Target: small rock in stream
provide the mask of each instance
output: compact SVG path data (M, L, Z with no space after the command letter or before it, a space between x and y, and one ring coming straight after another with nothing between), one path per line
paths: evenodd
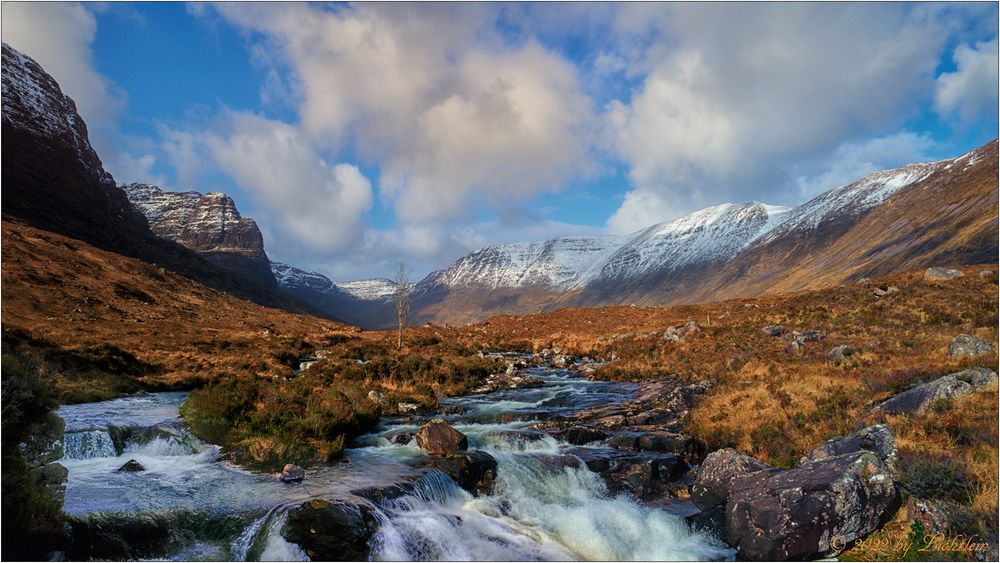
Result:
M294 464L286 464L284 467L280 476L280 480L287 483L302 481L306 475L303 468Z
M134 459L130 459L124 464L115 471L120 472L139 472L147 470L141 463Z

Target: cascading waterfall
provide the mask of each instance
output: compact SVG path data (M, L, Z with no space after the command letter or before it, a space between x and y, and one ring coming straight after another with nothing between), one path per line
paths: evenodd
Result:
M65 458L72 459L89 459L118 456L113 440L107 430L86 430L75 432L67 432L64 436L63 445Z
M65 511L75 517L105 523L112 533L132 529L115 514L134 513L138 520L154 514L167 515L153 522L170 528L170 557L245 560L308 560L305 551L282 536L290 510L313 498L365 505L379 524L370 544L370 558L386 560L684 560L733 558L733 550L707 536L693 533L679 517L624 497L609 496L603 477L589 470L568 443L530 428L533 416L562 416L576 408L624 400L632 388L628 384L584 382L566 372L535 370L547 383L543 386L449 400L465 408L465 414L444 417L469 439L469 448L483 450L497 459L498 467L493 493L476 498L439 470L424 470L425 454L412 440L404 446L386 438L419 429L423 420L391 420L380 432L358 439L361 447L344 452L349 462L308 468L305 481L295 484L280 483L274 475L241 469L220 460L218 447L198 442L177 423L177 394L157 394L59 409L67 421L64 464L70 469ZM375 504L358 496L357 490L411 483L413 492ZM115 471L132 456L147 469L136 474ZM500 422L508 412L519 413L512 421ZM92 547L85 557L102 558Z

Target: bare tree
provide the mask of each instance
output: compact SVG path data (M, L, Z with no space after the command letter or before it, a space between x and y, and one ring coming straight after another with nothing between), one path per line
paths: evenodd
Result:
M396 272L395 281L396 286L394 298L396 309L396 318L398 326L398 338L397 349L401 351L403 339L403 329L406 324L409 315L411 302L410 295L410 288L408 278L408 273L404 263L400 262Z

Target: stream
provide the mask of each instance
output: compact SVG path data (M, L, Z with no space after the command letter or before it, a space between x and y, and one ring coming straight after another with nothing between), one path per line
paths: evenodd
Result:
M282 536L290 510L310 500L342 501L367 506L377 518L378 527L370 541L372 560L731 560L735 552L711 536L691 532L683 517L683 503L649 506L622 494L610 494L604 479L580 461L580 454L609 448L602 444L572 445L530 427L539 421L635 398L637 384L590 381L569 370L539 367L524 371L544 381L543 385L447 399L442 406L462 413L421 417L384 417L376 432L357 439L356 447L345 450L344 460L324 467L309 467L304 482L285 484L273 474L244 470L221 459L219 446L203 443L186 431L177 411L186 393L156 393L61 407L57 413L66 421L63 463L69 470L64 509L73 519L76 549L71 556L117 559L134 558L184 560L309 560L304 550ZM427 455L411 440L403 444L395 435L415 431L432 418L442 418L468 437L469 449L487 452L497 460L497 478L491 495L474 497L441 471L426 468ZM360 491L407 484L406 493L376 502ZM132 458L147 470L133 473L115 471ZM131 537L141 537L151 545L146 551L129 544Z

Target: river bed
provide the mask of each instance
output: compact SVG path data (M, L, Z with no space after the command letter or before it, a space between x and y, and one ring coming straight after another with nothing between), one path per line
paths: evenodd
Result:
M428 417L384 418L376 433L360 437L341 462L308 469L304 482L283 484L272 474L244 470L221 459L219 446L200 442L186 431L177 412L185 393L156 393L60 408L58 414L66 420L65 457L61 462L69 469L64 511L94 529L113 529L132 519L170 532L163 551L150 557L183 560L307 560L306 553L281 535L288 510L312 499L369 503L378 515L379 527L371 542L371 560L730 560L735 553L716 539L691 531L673 506L649 507L624 495L610 496L603 478L582 463L564 463L589 446L575 446L528 429L539 420L632 399L638 390L636 384L589 381L566 369L530 368L527 373L544 381L544 385L448 399L443 406L461 407L463 413ZM428 470L422 462L427 456L413 440L402 444L389 440L398 433L414 431L431 418L443 418L468 437L469 447L490 453L499 463L493 493L476 498L439 471ZM408 494L375 505L356 491L399 483L416 484ZM147 469L133 473L114 471L132 458Z

